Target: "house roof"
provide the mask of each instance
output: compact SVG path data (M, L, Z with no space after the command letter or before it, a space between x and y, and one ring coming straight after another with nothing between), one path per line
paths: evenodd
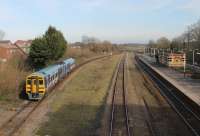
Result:
M14 44L19 46L20 47L29 47L31 44L32 40L25 41L23 40L17 40Z
M11 42L10 40L0 40L0 44L8 43L12 43Z
M6 48L10 48L15 49L18 47L13 46L12 42L9 40L2 40L4 41L0 41L0 47Z

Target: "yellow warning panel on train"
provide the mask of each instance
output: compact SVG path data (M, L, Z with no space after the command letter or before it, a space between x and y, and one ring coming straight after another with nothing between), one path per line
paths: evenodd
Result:
M182 53L177 54L179 53L170 53L169 55L168 53L167 61L167 65L170 67L184 67L184 62L185 64L186 59L185 55Z

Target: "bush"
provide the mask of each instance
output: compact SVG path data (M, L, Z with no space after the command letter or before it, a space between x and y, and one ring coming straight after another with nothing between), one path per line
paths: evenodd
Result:
M0 100L16 102L15 100L19 100L19 95L23 89L23 84L25 80L26 77L30 72L26 70L27 68L24 62L20 57L16 56L15 57L7 62L0 65Z
M63 58L64 59L72 57L76 59L76 63L80 63L90 58L98 55L98 54L93 52L88 49L90 48L68 48L68 49L65 54Z

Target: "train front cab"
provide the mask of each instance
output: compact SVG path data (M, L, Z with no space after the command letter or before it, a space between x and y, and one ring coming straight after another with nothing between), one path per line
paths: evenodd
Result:
M28 95L28 99L33 100L38 100L42 98L44 96L45 92L45 82L43 77L38 75L31 75L27 77L26 82L26 94Z

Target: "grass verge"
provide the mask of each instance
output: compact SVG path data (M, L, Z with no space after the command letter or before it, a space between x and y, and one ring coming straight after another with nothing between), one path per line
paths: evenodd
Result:
M96 135L96 131L100 126L102 113L104 109L106 97L108 92L107 92L112 75L119 59L119 56L115 56L113 57L107 58L91 63L87 65L78 73L76 77L69 81L66 85L64 90L57 96L57 100L50 104L51 110L49 114L49 120L43 124L40 128L37 133L39 135L50 135L55 136L53 135L65 136L69 135L70 136L85 136L92 135L92 136Z

